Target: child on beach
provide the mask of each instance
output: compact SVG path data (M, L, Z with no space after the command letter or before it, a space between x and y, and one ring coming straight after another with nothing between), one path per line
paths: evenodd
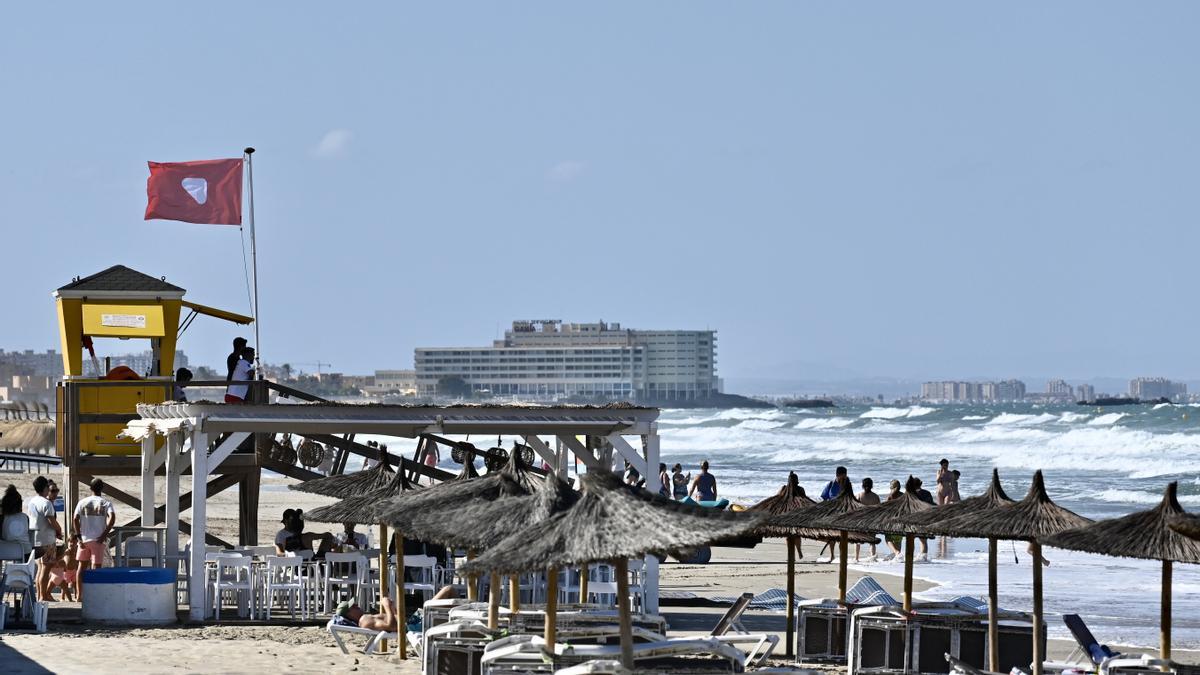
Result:
M79 534L73 534L69 543L63 546L59 546L57 550L57 560L50 572L50 587L51 593L56 589L62 591L59 600L75 601L76 580L78 572L77 550L79 543Z

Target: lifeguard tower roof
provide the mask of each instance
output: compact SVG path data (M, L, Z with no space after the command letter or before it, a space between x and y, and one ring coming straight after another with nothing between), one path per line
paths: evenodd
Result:
M68 294L72 295L93 292L110 293L115 292L145 294L159 294L182 295L186 290L170 283L163 278L156 278L123 265L115 265L100 272L74 280L58 289L56 295Z

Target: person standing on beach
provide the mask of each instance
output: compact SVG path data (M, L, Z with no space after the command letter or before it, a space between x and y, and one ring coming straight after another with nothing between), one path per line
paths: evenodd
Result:
M845 466L838 466L835 471L835 478L826 485L822 491L821 496L822 501L828 501L837 498L841 491L844 484L848 484L848 472Z
M43 476L39 476L31 483L36 495L29 500L27 514L30 519L30 527L33 533L34 554L37 558L37 569L35 582L36 598L41 601L51 601L49 585L51 569L56 562L56 539L63 536L61 527L58 523L54 506L48 497L50 481Z
M115 511L111 502L101 496L105 485L101 479L95 477L89 484L92 495L80 501L73 513L74 531L80 534L80 541L78 557L80 573L77 578L78 594L82 600L82 570L102 567L108 536L115 524Z
M671 476L667 469L667 465L664 463L660 463L659 468L659 494L667 498L671 498L672 494L672 481Z
M878 494L873 492L873 480L869 477L865 477L862 481L862 491L856 495L859 502L865 505L870 506L879 505L881 500ZM876 544L870 544L870 556L871 560L875 560L877 556ZM862 544L856 544L855 562L859 561Z
M249 389L248 382L254 379L253 363L255 352L253 348L245 347L232 373L226 392L224 402L228 404L236 404L245 403Z
M922 482L920 478L912 478L915 482L917 488L916 493L919 500L931 505L936 506L932 494L927 490L922 487ZM928 553L927 538L921 537L917 539L921 548L920 559L928 561ZM941 460L947 467L948 465L948 460Z
M717 482L715 478L709 471L709 462L705 459L700 466L700 472L693 480L689 490L689 497L695 494L699 497L698 501L714 501L718 499Z
M885 560L890 560L902 556L900 545L902 538L900 535L884 535L884 541L892 552ZM889 488L890 491L886 501L890 501L901 498L901 486L898 480L894 479L890 481Z
M681 464L677 463L672 468L672 474L671 478L673 490L672 494L675 500L682 500L687 496L688 486L691 474L684 476Z

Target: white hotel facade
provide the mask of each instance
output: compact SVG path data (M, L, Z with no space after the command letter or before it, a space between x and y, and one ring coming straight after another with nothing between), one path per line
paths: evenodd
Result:
M440 393L439 384L459 378L476 394L551 399L574 397L645 401L706 399L721 389L716 373L716 331L660 330L626 330L616 323L564 323L558 320L517 321L490 347L442 348L416 348L414 356L418 395L430 396Z

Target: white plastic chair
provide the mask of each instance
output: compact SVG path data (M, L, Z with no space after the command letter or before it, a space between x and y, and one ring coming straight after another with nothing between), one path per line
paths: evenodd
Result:
M434 556L422 555L407 555L404 559L405 570L415 570L415 581L404 581L405 594L421 592L426 601L439 590L436 585L436 576L437 560ZM408 575L406 573L403 578L407 579Z
M35 584L36 572L36 562L31 561L19 563L9 563L4 566L5 582L3 592L5 596L13 595L19 599L22 610L22 618L29 618L33 616L36 602Z
M308 619L308 579L302 574L303 558L268 556L266 560L262 581L264 595L260 607L264 620L270 620L277 594L286 593L291 618L295 619L297 599L298 597L302 621Z
M22 547L22 561L32 552L32 541L30 535L30 527L28 514L23 513L11 514L3 518L4 527L0 539L18 543Z
M23 549L19 541L0 540L0 561L22 563L26 561L28 555Z
M138 561L138 566L143 566L142 563L147 560L152 561L152 567L162 567L162 553L159 549L157 541L153 538L145 537L138 537L125 540L122 558L125 566L131 566L131 561Z
M343 589L349 589L349 598L357 598L360 584L364 581L365 569L369 563L360 553L327 553L325 557L326 563L323 584L325 603L325 608L334 607L333 589L337 587L339 598Z
M239 611L243 601L248 602L250 615L254 616L256 601L255 585L250 557L225 555L215 557L215 577L212 585L213 609L214 620L219 620L223 593L229 591L235 592L238 597Z

